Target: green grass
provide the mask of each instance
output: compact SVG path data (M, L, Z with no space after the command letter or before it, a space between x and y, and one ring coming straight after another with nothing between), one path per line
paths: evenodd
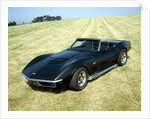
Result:
M36 23L13 26L14 27L8 27L8 93L8 110L11 111L53 111L141 111L141 14L134 14L132 15L108 16L104 17L86 18L76 19L57 21ZM37 56L42 54L49 53L57 52L61 51L70 46L75 39L81 37L91 38L112 39L119 39L132 41L131 42L133 49L128 53L129 57L126 65L122 67L118 67L110 71L104 75L93 81L89 82L87 86L84 90L79 92L70 90L69 88L52 89L46 88L42 88L30 87L27 83L27 81L20 73L27 63Z

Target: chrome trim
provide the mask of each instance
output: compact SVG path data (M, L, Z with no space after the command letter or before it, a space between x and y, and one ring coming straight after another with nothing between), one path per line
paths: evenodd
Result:
M98 51L100 51L101 43L101 39L99 42L99 46Z
M27 80L32 81L47 82L48 83L55 83L63 81L63 79L55 80L45 80L37 79L33 79L28 77L24 74L21 72L21 73Z
M93 62L93 65L97 63L95 62Z
M69 49L76 43L77 39L67 48L68 49Z
M41 85L41 87L45 87L56 88L56 84L54 82L54 86L53 86Z
M78 85L81 87L83 87L86 83L87 76L85 71L81 71L79 75L78 76Z
M87 79L90 80L91 80L98 77L109 70L115 67L116 66L118 65L116 64L113 65L99 72L93 74Z

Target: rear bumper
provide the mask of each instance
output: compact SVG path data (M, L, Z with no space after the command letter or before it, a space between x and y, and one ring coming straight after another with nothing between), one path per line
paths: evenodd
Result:
M33 79L28 77L23 73L21 71L21 73L27 80L33 84L38 86L47 87L56 88L56 84L58 83L61 84L63 80L64 79L55 80L51 80L37 79Z

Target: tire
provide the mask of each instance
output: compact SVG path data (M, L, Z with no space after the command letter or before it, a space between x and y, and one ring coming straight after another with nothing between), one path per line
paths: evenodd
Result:
M87 80L88 78L87 71L84 67L80 67L82 68L77 69L75 73L74 73L69 85L70 88L77 91L83 90L87 85L88 81Z
M127 53L126 49L123 49L120 53L118 57L117 62L118 66L122 66L126 64L127 60Z

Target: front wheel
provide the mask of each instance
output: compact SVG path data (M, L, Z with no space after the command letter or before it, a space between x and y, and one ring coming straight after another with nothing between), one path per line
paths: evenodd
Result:
M123 49L120 53L118 59L117 60L117 64L120 66L122 66L126 64L127 60L127 53L126 49Z
M72 78L69 85L70 88L78 91L82 90L86 87L88 82L87 79L88 78L87 71L84 67L80 67L82 68L77 69Z

